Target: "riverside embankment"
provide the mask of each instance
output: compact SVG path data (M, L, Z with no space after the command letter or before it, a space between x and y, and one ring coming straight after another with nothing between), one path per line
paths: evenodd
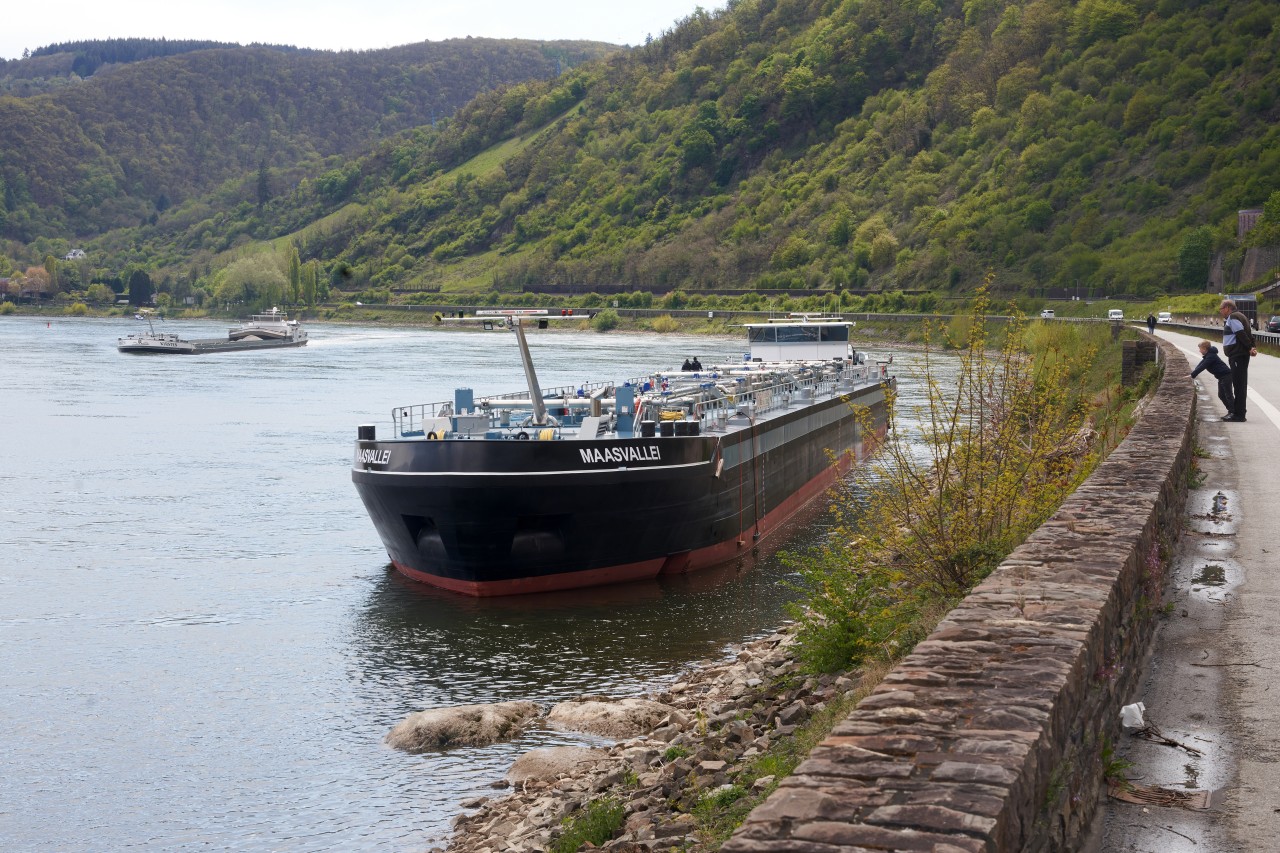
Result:
M934 850L1068 850L1077 847L1095 815L1104 773L1104 751L1119 735L1118 709L1133 696L1153 631L1167 556L1178 530L1192 463L1196 398L1177 349L1162 340L1159 350L1166 364L1176 359L1128 436L1062 507L920 643L741 827L722 849L728 853L791 850L818 853L846 848Z
M1097 812L1106 748L1120 737L1118 707L1132 698L1156 619L1163 569L1177 531L1192 462L1195 396L1181 369L1167 372L1128 436L1066 503L876 686L764 803L755 809L722 849L729 851L832 851L848 849L958 850L1068 850L1078 847ZM483 803L460 823L450 851L542 850L561 836L560 818L583 813L592 801L616 804L624 830L603 848L624 851L678 849L688 841L700 803L730 800L771 779L761 776L757 756L804 719L854 695L857 673L800 684L783 642L775 637L763 646L744 648L735 666L705 673L659 699L677 707L649 737L626 741L569 772L523 786L515 795ZM1161 358L1182 358L1164 343Z

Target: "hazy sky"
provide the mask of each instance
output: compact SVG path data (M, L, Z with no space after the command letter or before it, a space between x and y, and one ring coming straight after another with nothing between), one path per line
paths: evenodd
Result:
M25 0L8 4L0 22L0 58L19 58L24 50L69 41L132 37L211 40L246 44L258 42L324 49L369 49L466 36L539 39L585 39L637 46L693 12L699 5L710 11L724 6L724 0L633 0L624 3L617 0L424 0L226 0L113 0L65 0L51 5Z

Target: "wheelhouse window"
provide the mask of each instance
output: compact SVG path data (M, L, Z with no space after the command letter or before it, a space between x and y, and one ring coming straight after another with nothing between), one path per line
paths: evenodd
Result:
M819 326L779 326L777 330L779 343L794 343L815 342L819 341Z

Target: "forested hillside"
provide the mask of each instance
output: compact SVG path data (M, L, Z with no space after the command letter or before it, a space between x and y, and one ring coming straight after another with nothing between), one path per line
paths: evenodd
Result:
M138 40L73 44L40 50L31 58L5 64L3 78L14 92L38 75L45 92L27 97L0 96L0 179L3 183L0 234L26 241L42 236L74 237L142 223L184 199L212 190L225 180L276 168L289 172L318 165L326 157L367 152L375 141L452 114L482 90L523 80L552 78L566 68L613 49L603 44L465 39L362 52L299 51L291 48L222 46L204 50L205 44Z
M389 140L365 158L347 159L262 201L251 179L161 215L153 225L110 234L91 245L99 257L185 271L212 287L219 269L250 253L284 270L293 252L347 288L513 289L544 282L683 288L751 287L967 290L992 268L1001 287L1028 290L1053 286L1142 294L1204 289L1213 251L1237 259L1236 210L1264 206L1280 214L1280 64L1280 2L1209 0L920 0L739 0L715 15L699 11L645 47L574 68L557 80L520 83L480 95L452 120ZM258 103L254 129L283 120L269 103Z

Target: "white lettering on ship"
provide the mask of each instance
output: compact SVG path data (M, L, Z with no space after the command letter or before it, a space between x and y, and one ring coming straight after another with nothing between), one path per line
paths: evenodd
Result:
M642 447L624 447L588 448L579 449L583 463L623 462L637 462L660 461L660 450L656 444Z
M390 449L384 449L380 450L372 449L359 449L356 454L356 463L367 465L384 465L389 462L390 454Z

